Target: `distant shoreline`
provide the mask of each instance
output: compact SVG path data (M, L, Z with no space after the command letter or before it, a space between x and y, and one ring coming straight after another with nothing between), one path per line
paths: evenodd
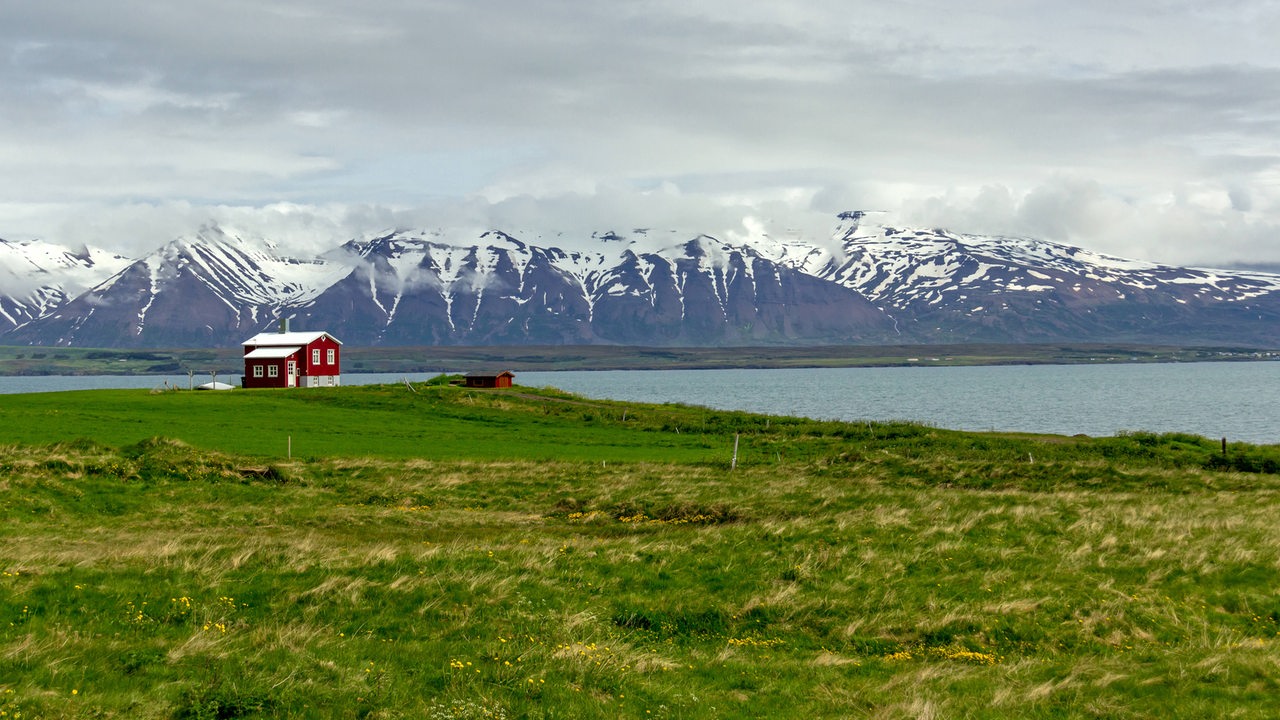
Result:
M575 346L426 346L344 348L341 365L344 373L427 373L479 368L519 371L855 367L948 366L1049 364L1238 361L1280 360L1280 349L1233 346L1176 346L1081 343L1044 344L871 345L748 347L644 347L603 345ZM0 376L83 375L128 375L217 374L234 376L242 372L241 348L191 349L113 349L0 346Z

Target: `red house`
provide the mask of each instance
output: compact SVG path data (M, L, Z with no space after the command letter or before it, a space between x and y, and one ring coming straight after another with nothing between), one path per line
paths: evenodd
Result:
M242 383L243 388L270 388L340 386L340 341L325 332L289 332L287 321L282 321L279 333L259 333L243 343L245 367Z
M512 387L514 377L514 373L507 371L500 372L477 372L467 373L464 377L466 387L477 388L508 388Z

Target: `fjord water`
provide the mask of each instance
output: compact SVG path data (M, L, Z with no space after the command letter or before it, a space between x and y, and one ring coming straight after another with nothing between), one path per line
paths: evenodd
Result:
M1107 436L1126 431L1178 432L1264 444L1280 443L1280 362L1219 362L1215 363L788 369L688 370L519 373L517 383L532 386L550 385L585 396L644 402L676 402L728 409L836 420L908 420L951 429Z
M516 383L531 387L552 386L589 397L655 403L685 403L721 409L850 421L877 420L909 420L944 428L1106 436L1125 431L1178 432L1264 444L1280 444L1280 361L1162 364L1113 364L941 367L518 372ZM0 394L103 388L189 387L188 376L150 376L0 377ZM423 381L436 373L343 374L344 385Z

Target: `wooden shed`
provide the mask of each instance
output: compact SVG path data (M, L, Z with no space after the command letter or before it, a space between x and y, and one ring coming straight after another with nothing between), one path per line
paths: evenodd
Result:
M511 388L514 378L514 373L505 370L497 372L477 372L467 373L464 377L466 387L473 388Z

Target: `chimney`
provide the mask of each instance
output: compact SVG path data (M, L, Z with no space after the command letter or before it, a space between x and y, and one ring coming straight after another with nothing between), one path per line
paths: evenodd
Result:
M279 321L279 333L283 334L290 332L289 323L290 325L289 318L281 318Z

